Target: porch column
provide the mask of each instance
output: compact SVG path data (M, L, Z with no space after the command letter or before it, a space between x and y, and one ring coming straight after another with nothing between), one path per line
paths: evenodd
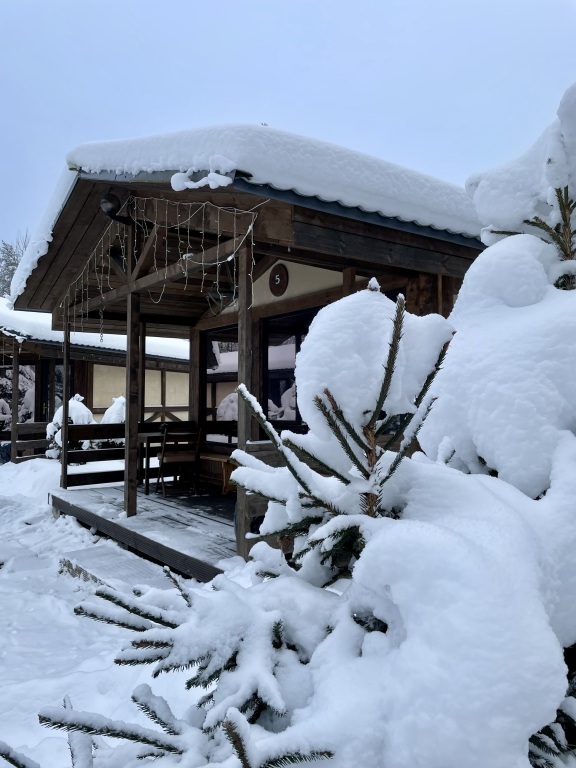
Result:
M138 406L139 422L143 424L145 420L146 372L146 322L140 322L139 335L139 401Z
M62 413L61 438L62 446L61 457L61 480L60 484L62 488L67 488L68 445L68 430L70 390L70 322L69 317L67 314L64 321L63 356L63 380Z
M200 384L201 380L200 367L200 333L196 328L191 328L189 338L190 343L189 352L189 403L188 420L195 422L200 428Z
M135 516L137 507L138 458L139 390L139 378L140 372L139 359L140 345L139 341L140 323L140 296L135 293L129 293L127 297L127 323L126 388L125 454L124 489L124 507L127 517Z
M13 345L12 384L11 417L11 461L15 462L17 458L18 422L19 388L19 359L20 347L18 342L15 338Z
M253 393L253 322L251 304L252 297L250 267L251 254L248 249L242 248L238 255L238 384L245 384ZM238 554L247 558L249 550L249 546L245 538L250 529L250 508L249 499L244 489L239 487L237 493L236 518L236 545ZM252 416L243 401L239 397L238 408L238 447L244 449L248 441L253 439L252 428Z

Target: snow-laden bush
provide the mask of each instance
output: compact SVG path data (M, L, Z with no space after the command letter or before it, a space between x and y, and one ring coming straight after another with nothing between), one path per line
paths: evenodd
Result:
M48 440L50 440L50 444L46 452L46 458L58 459L60 457L62 448L62 437L61 433L63 418L63 405L56 410L52 421L47 425L46 434ZM79 394L75 394L69 401L68 408L68 424L91 424L96 423L90 410L83 403L84 397ZM90 446L90 441L84 441L80 447L87 450Z
M124 396L120 396L112 399L112 403L104 413L100 422L102 424L125 423L126 407L126 401Z

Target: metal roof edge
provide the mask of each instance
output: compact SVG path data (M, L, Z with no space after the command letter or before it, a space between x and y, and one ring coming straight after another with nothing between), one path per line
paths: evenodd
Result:
M317 197L311 196L304 196L292 190L280 190L268 185L254 184L241 177L236 176L232 186L237 190L275 199L314 210L406 232L481 250L484 247L479 238L451 232L391 217L386 217L379 213L366 211L358 207L348 207L336 201L324 201Z

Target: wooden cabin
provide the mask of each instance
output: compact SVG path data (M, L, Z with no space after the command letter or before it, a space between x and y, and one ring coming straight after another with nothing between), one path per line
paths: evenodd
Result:
M268 455L258 426L240 403L236 422L217 419L218 405L242 381L282 426L304 430L291 389L295 355L311 321L321 307L363 287L375 276L389 297L405 294L409 312L449 314L463 275L481 249L479 223L464 189L353 151L260 126L225 126L141 139L80 146L68 155L69 172L61 183L52 232L40 233L33 241L13 284L16 308L50 313L54 327L63 330L65 338L81 323L85 331L127 334L127 391L125 511L129 518L137 513L138 424L142 422L145 396L141 369L147 338L160 335L189 341L189 419L201 426L205 451L227 457L235 444ZM247 554L245 535L256 510L240 489L236 509L237 552ZM221 363L224 352L236 353L236 365L224 372ZM286 359L281 369L272 361L282 353Z

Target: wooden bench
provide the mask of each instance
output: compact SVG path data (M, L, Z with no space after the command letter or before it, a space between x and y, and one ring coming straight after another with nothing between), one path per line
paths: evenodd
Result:
M235 485L231 482L230 477L235 465L226 454L213 453L201 451L199 457L200 461L199 476L200 480L210 483L214 482L215 478L219 478L221 493L224 495L235 491Z

